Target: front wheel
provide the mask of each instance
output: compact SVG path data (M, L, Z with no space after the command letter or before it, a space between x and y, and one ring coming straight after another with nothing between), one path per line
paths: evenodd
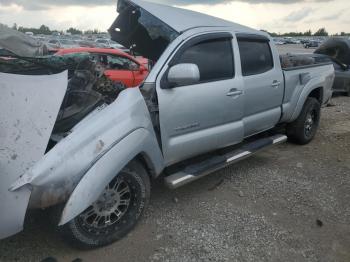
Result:
M317 131L319 125L321 109L321 105L317 99L309 97L306 101L299 116L295 121L287 125L287 135L289 139L298 144L302 145L307 144L312 141Z
M97 201L90 206L83 212L65 225L60 230L64 238L70 243L79 248L90 249L108 245L120 239L132 230L139 220L149 201L150 195L150 184L149 177L143 166L140 163L133 161L125 168L108 184Z

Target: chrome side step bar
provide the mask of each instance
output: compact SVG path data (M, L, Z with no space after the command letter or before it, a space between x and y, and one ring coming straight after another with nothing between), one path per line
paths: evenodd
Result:
M213 172L244 159L260 151L260 150L268 148L270 146L279 144L283 143L287 141L287 136L283 135L275 135L270 137L259 139L255 141L248 143L244 145L239 149L233 151L222 155L216 155L211 158L201 162L189 165L182 170L169 176L165 177L165 183L170 189L175 189L205 176Z

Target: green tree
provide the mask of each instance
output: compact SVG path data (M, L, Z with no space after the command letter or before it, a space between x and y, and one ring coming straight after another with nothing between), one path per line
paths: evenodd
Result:
M81 30L71 27L65 32L70 33L73 35L79 35L83 33Z
M46 34L51 34L51 31L48 26L44 25L41 25L37 33L40 34L44 34L48 35Z
M312 31L310 29L308 30L302 34L305 36L311 36L312 35Z
M315 36L328 36L328 33L325 28L321 28L315 32L314 35Z

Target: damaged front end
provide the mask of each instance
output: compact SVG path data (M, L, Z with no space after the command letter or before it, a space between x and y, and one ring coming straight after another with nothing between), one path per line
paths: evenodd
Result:
M1 169L0 188L0 209L8 211L0 213L0 240L21 231L27 208L46 208L63 202L67 203L61 217L60 225L64 224L81 212L97 199L105 186L129 161L141 154L152 163L150 169L155 174L159 174L163 167L164 163L146 102L138 88L126 88L122 82L113 82L104 76L104 68L91 59L89 54L75 54L60 56L35 56L35 51L23 56L25 47L6 49L10 52L4 58L0 53L0 107L1 111L0 122L0 165ZM121 0L118 4L119 16L110 29L111 38L155 62L170 43L180 34L144 9L139 7L131 1ZM102 168L97 165L103 163Z
M113 82L103 74L103 69L92 61L88 54L77 54L61 56L21 56L23 45L17 53L15 47L4 57L0 57L0 156L1 177L0 184L0 209L7 212L1 212L0 219L0 239L14 234L22 230L23 222L27 207L44 208L64 201L71 193L84 172L98 155L107 148L107 142L96 142L98 135L108 131L92 127L96 133L90 129L90 133L78 132L78 137L71 136L75 127L84 119L91 118L116 100L119 94L126 87L120 82ZM79 151L79 164L74 163L68 164ZM84 152L86 161L80 160ZM101 128L106 128L106 124L100 123ZM85 152L84 147L89 153Z

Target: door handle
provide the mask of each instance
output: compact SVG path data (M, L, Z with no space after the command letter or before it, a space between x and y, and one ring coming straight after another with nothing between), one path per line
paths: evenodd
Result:
M276 80L274 80L271 86L274 88L278 88L280 86L281 82Z
M238 90L235 88L234 88L230 90L226 95L230 97L235 97L239 96L243 94L243 91L242 90Z

